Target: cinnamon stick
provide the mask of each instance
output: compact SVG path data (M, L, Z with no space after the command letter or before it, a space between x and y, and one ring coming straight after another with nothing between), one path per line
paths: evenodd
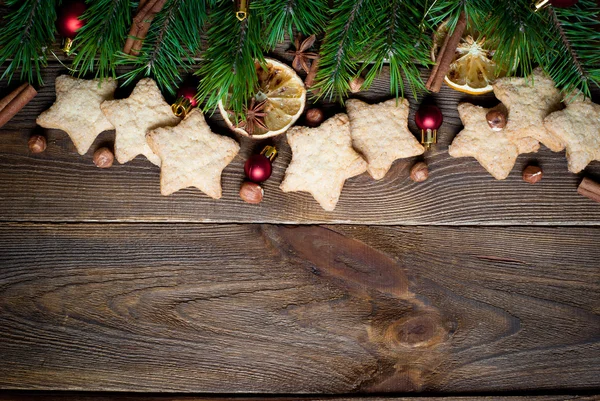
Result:
M316 56L318 57L313 60L307 75L305 79L305 87L310 88L314 83L315 78L318 70L319 62L319 56Z
M464 11L460 15L454 30L451 35L447 35L441 48L436 58L436 63L426 84L427 89L433 92L439 92L453 60L458 46L466 28L466 17Z
M29 85L28 83L23 83L23 84L14 90L0 101L0 110L4 109L13 99Z
M124 46L123 52L129 54L138 55L143 43L143 41L149 30L152 21L156 15L163 7L167 0L144 0L140 2L136 15L133 19L132 25Z
M593 200L596 202L600 202L600 184L588 178L584 178L580 184L577 192L581 195Z
M37 91L29 83L24 83L0 101L0 128L6 124L13 117L27 104L37 95Z

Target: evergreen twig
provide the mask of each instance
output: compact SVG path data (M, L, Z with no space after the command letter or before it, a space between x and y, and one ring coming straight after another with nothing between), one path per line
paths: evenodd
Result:
M363 65L359 73L366 70L365 81L362 87L367 90L374 80L380 73L386 63L389 63L390 79L390 90L396 97L403 96L404 90L403 76L405 76L414 94L419 89L424 89L424 85L417 65L427 65L431 63L428 52L430 46L423 16L425 12L422 1L416 0L409 1L403 0L380 0L375 20L370 34L371 44L362 54Z
M92 2L82 17L87 23L78 31L74 41L73 51L76 55L73 62L73 68L81 76L95 71L95 77L102 79L109 77L116 78L115 65L116 57L122 46L128 28L131 24L131 0L97 0Z
M254 13L255 2L250 4L251 9L248 17L241 22L236 18L232 4L228 1L224 1L210 14L210 27L207 31L209 46L204 55L204 60L200 68L196 73L200 78L198 89L198 100L205 102L204 110L214 110L221 99L224 99L227 108L233 111L236 121L243 116L243 110L257 89L257 77L255 59L261 64L265 63L262 51L263 45L261 37L261 21Z
M285 33L292 39L294 30L305 36L322 32L325 26L328 16L329 9L327 0L263 0L257 4L256 10L260 15L263 22L265 42L267 48L273 48L285 39Z
M566 91L577 89L581 90L586 96L590 96L589 83L600 84L600 33L597 29L599 23L597 18L600 13L600 9L594 0L581 0L578 4L570 8L556 9L549 7L547 13L550 22L549 27L545 32L546 49L542 54L540 61L542 65L559 87Z
M359 56L368 44L370 31L374 17L374 13L377 7L372 0L357 0L353 1L340 1L333 11L334 16L329 23L324 41L320 49L321 54L315 87L320 92L320 96L331 99L335 96L340 101L346 96L350 88L349 81L357 75L359 68Z
M139 75L152 76L161 87L174 95L181 80L180 67L188 71L194 63L193 57L199 50L201 43L201 29L205 22L207 13L204 0L187 1L183 0L169 0L161 11L156 16L145 39L139 55L130 55L120 52L117 64L134 65L134 69L119 77L125 79L125 85L136 79Z
M544 46L544 30L549 29L541 13L532 12L531 0L506 0L501 2L497 1L489 6L489 17L480 23L482 25L479 30L483 36L487 38L491 48L496 49L493 60L498 66L498 71L504 71L509 75L528 76L535 67L535 63L539 58Z
M55 0L7 0L6 4L10 7L20 6L5 17L6 23L2 28L0 35L0 66L12 58L0 79L7 77L10 82L17 70L21 69L20 74L20 80L26 79L29 83L33 83L34 77L38 84L43 84L41 69L47 65L46 48L52 44L55 35L56 5Z

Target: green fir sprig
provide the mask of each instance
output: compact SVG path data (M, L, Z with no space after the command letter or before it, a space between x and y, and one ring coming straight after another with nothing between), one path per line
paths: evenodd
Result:
M210 27L207 33L209 46L205 52L201 67L196 73L200 78L198 89L198 99L203 102L205 110L214 110L221 99L225 99L227 108L235 114L236 120L243 116L244 108L256 91L258 82L255 61L264 64L263 52L264 44L261 34L261 19L254 15L256 2L251 3L249 16L241 21L236 18L232 1L222 1L211 13L209 20Z
M294 31L305 36L319 33L323 31L329 16L329 8L327 0L263 0L257 2L256 10L263 22L264 30L263 35L265 39L265 44L267 48L273 48L279 43L283 42L287 33L289 38L293 38Z
M207 16L205 0L169 0L155 18L145 39L138 55L128 55L121 52L116 64L132 65L133 69L119 77L125 79L124 84L128 84L136 79L141 75L153 77L161 88L172 94L175 94L182 80L181 76L182 70L189 70L195 64L194 57L198 53L201 46L201 33Z
M56 0L7 0L6 5L13 9L5 18L5 24L1 27L0 40L0 66L10 60L0 79L8 78L9 83L16 72L20 69L20 79L32 83L36 81L39 85L43 84L41 69L47 65L47 56L46 49L53 43L56 31L55 25L56 17Z
M545 35L546 51L542 53L540 62L558 86L565 91L577 89L583 92L586 96L590 97L590 84L600 85L600 31L599 26L600 6L593 0L580 0L575 6L568 8L548 8L546 13L549 23Z
M362 89L368 89L376 77L380 75L384 65L389 64L390 84L390 91L397 97L403 96L404 90L404 82L403 77L405 77L414 94L418 90L424 90L425 86L420 77L419 65L423 66L431 64L429 56L430 40L429 27L424 17L427 3L419 0L379 0L377 7L380 11L376 15L369 34L370 43L361 56L363 64L360 72L367 71Z
M88 0L89 7L81 18L87 22L78 30L74 40L73 51L76 55L73 61L73 69L80 77L89 73L95 73L95 77L102 79L110 77L116 78L116 55L122 50L124 41L131 23L132 4L131 0Z
M127 84L142 75L154 77L162 89L174 94L181 80L181 73L195 65L200 56L198 98L203 101L206 110L213 110L221 99L226 98L226 107L242 118L244 109L257 89L256 61L264 63L263 53L272 50L277 44L296 33L305 35L316 34L323 37L316 87L322 97L342 100L347 94L352 79L360 75L365 77L363 89L368 88L385 66L389 66L391 93L402 97L407 83L413 90L423 88L419 67L430 64L431 33L445 20L451 32L461 12L495 50L493 59L508 75L527 75L539 64L563 90L579 89L589 96L591 85L600 83L600 33L597 28L599 8L595 0L580 0L576 6L561 9L549 7L534 12L531 0L335 0L330 9L328 0L252 0L248 18L238 21L232 0L169 0L153 20L139 55L125 55L120 52L131 24L131 15L136 0L87 0L88 8L83 17L87 22L75 37L73 66L79 75L95 74L98 78L115 77L115 65L124 64L131 68L122 76ZM6 0L10 13L4 18L0 35L0 65L5 66L2 78L12 79L16 73L24 80L42 82L41 69L47 64L47 53L55 38L56 7L59 0ZM201 53L202 35L208 20L208 48Z
M320 91L320 96L331 99L335 97L341 101L347 94L350 88L350 82L358 73L360 65L360 57L364 52L364 48L369 45L372 22L377 15L377 8L372 0L357 0L353 1L338 1L336 6L332 11L333 15L327 27L325 38L320 49L320 55L319 70L317 74L315 87Z
M498 71L502 71L509 75L528 76L533 70L540 59L540 55L544 50L544 31L549 28L543 17L543 13L533 11L531 0L504 0L501 8L493 12L494 8L501 6L497 1L492 5L488 5L487 18L476 21L480 32L492 45L495 50L493 61L499 66Z

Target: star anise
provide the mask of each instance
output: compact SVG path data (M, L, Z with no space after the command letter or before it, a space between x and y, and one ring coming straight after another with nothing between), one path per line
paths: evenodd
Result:
M244 111L246 119L240 122L237 126L239 128L243 128L248 134L252 136L257 128L261 128L266 131L269 131L264 121L264 118L267 114L263 111L267 103L267 100L257 103L255 98L252 98L249 106L244 108L246 109Z
M306 51L312 47L316 40L316 36L314 34L300 42L300 36L296 37L294 44L296 50L289 50L287 53L294 56L292 64L293 68L298 71L303 69L307 74L309 71L309 60L313 60L318 58L318 54L313 52Z

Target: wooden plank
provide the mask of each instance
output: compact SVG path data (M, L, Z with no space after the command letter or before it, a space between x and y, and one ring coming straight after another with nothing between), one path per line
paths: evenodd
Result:
M14 392L7 394L0 394L0 401L35 401L39 400L48 401L254 401L258 399L273 401L571 401L594 401L600 398L594 395L559 395L513 396L455 396L439 397L367 396L353 396L349 395L339 396L273 396L257 398L256 396L214 397L209 396L177 395L161 394L161 395L109 393L99 393L95 394L71 392Z
M347 181L336 211L324 212L309 194L301 193L285 194L278 188L291 155L283 135L273 141L282 152L275 163L273 176L265 185L265 201L260 205L248 205L239 200L238 191L243 178L243 163L252 152L257 152L270 141L259 142L243 139L241 154L224 170L223 181L224 196L216 202L194 189L187 189L168 197L159 194L159 168L141 158L124 165L116 165L108 170L97 169L92 163L93 149L112 141L114 132L103 133L87 155L79 157L66 133L58 130L40 131L48 133L49 145L47 151L39 155L28 154L27 138L39 129L35 124L36 116L51 105L54 99L53 81L56 76L65 72L63 67L55 63L44 70L48 85L40 90L40 95L0 131L0 216L3 221L73 221L214 222L331 223L422 225L429 224L491 225L534 224L545 225L600 225L600 207L590 200L577 195L576 189L581 177L568 172L564 153L553 153L545 149L536 154L521 155L511 176L506 181L496 181L472 158L455 159L448 156L448 144L462 127L455 108L459 101L470 100L487 106L495 102L492 95L474 98L446 88L433 97L443 110L445 121L439 133L439 145L424 157L432 170L428 181L417 184L409 180L409 170L415 159L398 160L384 179L376 182L365 174ZM388 82L385 73L369 91L355 96L374 103L389 98ZM545 171L543 182L534 186L523 182L519 172L531 161L539 163ZM209 121L217 132L231 135L215 114ZM600 163L594 162L587 171L586 175L600 177ZM322 105L330 115L343 110L338 104L326 103ZM411 127L414 133L418 132L412 120L419 102L411 98ZM126 97L130 88L123 88L116 94L120 97ZM6 83L2 81L0 91L4 92ZM596 91L596 101L600 101L600 91Z
M497 227L461 228L439 227L218 225L168 224L59 224L1 223L0 234L0 389L233 393L329 393L424 391L428 392L573 391L597 389L600 385L600 247L600 228Z

